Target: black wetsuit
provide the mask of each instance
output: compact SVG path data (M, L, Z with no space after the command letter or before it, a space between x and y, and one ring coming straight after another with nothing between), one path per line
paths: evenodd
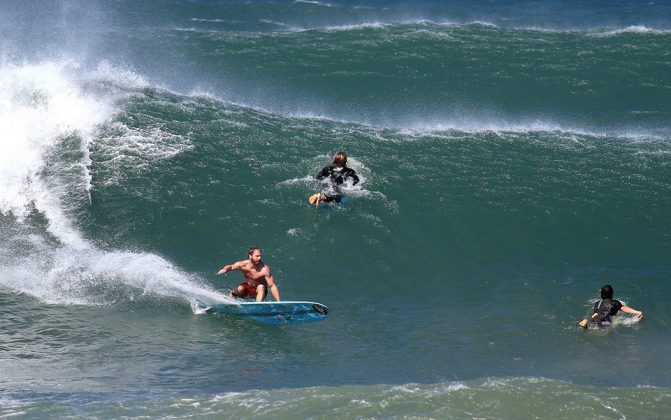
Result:
M611 316L613 316L623 307L622 303L618 300L610 299L602 299L595 302L593 312L597 314L598 316L594 318L598 326L600 326L604 323L609 324L611 323Z
M331 165L322 169L316 177L319 180L323 180L327 179L330 181L331 187L329 191L323 193L327 198L322 201L329 202L334 202L339 203L345 195L342 190L342 186L348 179L352 179L352 185L355 185L360 181L355 171L348 167L342 167Z

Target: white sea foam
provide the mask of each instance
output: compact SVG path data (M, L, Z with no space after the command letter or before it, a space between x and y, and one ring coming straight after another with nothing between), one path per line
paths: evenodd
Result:
M301 4L315 5L317 6L330 8L334 7L332 4L318 1L314 0L295 0L294 3L299 4L303 3Z
M229 21L223 19L219 19L197 18L191 18L190 20L195 22L212 23L229 23Z
M288 28L290 32L295 31L296 31L296 28L292 26L288 25L284 23L271 20L267 19L261 19L260 22L285 28Z
M618 138L639 141L657 140L666 139L664 135L653 130L618 128L608 129L586 128L568 123L562 123L549 120L516 118L494 117L484 116L456 117L447 117L442 121L435 120L417 121L408 120L381 127L370 126L376 129L391 129L401 134L411 136L449 132L458 132L471 134L484 133L495 133L499 134L510 133L516 134L539 133L557 133L568 136L581 136Z
M300 235L302 231L301 230L300 228L292 228L287 231L288 236L289 235L292 236L296 236Z
M307 175L306 176L295 178L279 182L278 185L282 186L283 185L289 185L306 184L310 184L314 182L315 180L313 176Z
M329 26L318 29L331 32L350 31L362 29L379 29L391 26L391 24L376 21L372 22L363 23L355 24L345 25Z
M671 34L671 30L656 29L647 27L642 25L634 25L619 29L594 31L593 35L598 36L614 36L627 33L648 34L660 35L664 35Z
M112 111L110 105L103 100L91 96L80 89L72 75L77 69L76 64L47 62L39 64L23 65L4 64L0 68L0 142L1 146L0 161L0 212L12 215L20 220L26 217L33 205L48 218L50 232L64 242L76 246L81 245L82 240L77 232L71 227L53 190L48 189L40 174L45 165L45 155L61 138L74 134L83 138L84 169L87 165L88 153L87 146L93 129L108 118ZM84 170L80 186L85 192L90 189L90 174Z
M543 33L556 33L579 34L591 36L614 36L626 33L637 33L642 34L665 35L670 34L671 30L652 28L642 25L633 25L621 28L584 27L517 25L510 26L492 22L480 20L467 21L437 20L422 18L412 18L410 19L390 20L386 21L378 20L348 24L301 28L292 28L295 32L310 31L326 31L330 32L353 31L372 28L377 29L408 26L406 27L418 26L440 28L452 28L456 29L474 27L485 27L505 31L523 31Z
M533 120L526 122L518 122L504 118L500 118L484 116L482 117L471 117L465 118L461 117L453 118L447 118L443 121L410 122L404 125L403 129L416 132L460 131L469 133L488 132L508 132L517 133L540 132L561 132L568 131L579 134L588 134L589 132L584 130L573 128L568 128L560 124L541 120Z
M8 223L0 250L0 288L30 295L48 303L71 304L104 304L142 296L172 297L187 300L197 298L214 302L225 300L225 296L202 285L198 279L180 270L164 258L150 253L102 250L83 237L67 204L68 187L87 192L91 187L91 176L87 169L90 163L89 147L97 130L116 112L114 105L117 94L125 95L130 90L147 85L147 81L128 70L115 68L104 62L92 72L86 72L75 63L65 61L30 64L0 63L0 216ZM156 131L137 133L123 126L115 145L149 159L159 159L173 156L190 145L183 138ZM60 162L51 152L66 138L81 139L81 160L77 162ZM58 172L71 167L79 167L81 176L77 182L62 180ZM86 89L92 82L115 86L120 89L105 90ZM42 222L32 223L34 211L42 216L37 219L46 221L46 232Z
M141 128L130 127L121 122L115 122L108 125L108 133L100 135L96 141L101 150L101 158L125 169L117 172L126 173L134 173L145 170L148 164L157 160L169 159L193 147L191 141L186 137L165 131L160 127ZM115 183L119 180L105 180L106 184Z
M114 84L125 88L126 89L139 89L151 86L157 87L156 82L151 82L142 75L139 74L130 69L113 65L107 61L101 61L94 70L87 75L87 78L93 80L102 81L108 84Z
M78 249L70 247L58 247L48 246L33 250L29 256L14 257L11 261L0 261L0 286L5 289L13 290L33 296L44 302L54 304L112 304L121 301L170 297L186 301L197 299L209 303L227 301L227 296L206 286L197 278L184 272L162 257L149 253L123 251L113 252L100 250L94 247Z

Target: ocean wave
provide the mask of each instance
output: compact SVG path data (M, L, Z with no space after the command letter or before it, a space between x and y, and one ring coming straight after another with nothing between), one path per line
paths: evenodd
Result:
M575 135L602 138L616 138L643 142L648 141L663 141L669 138L664 129L655 129L616 127L610 128L587 128L568 123L560 123L550 120L536 119L527 121L523 118L510 117L470 116L446 117L441 121L434 118L412 117L398 118L394 121L374 121L370 119L350 118L309 111L296 111L284 112L276 110L269 106L250 105L240 101L231 101L214 94L202 91L195 91L188 94L197 97L202 97L221 102L223 106L232 105L241 108L242 112L264 113L266 118L272 118L296 120L304 124L308 122L324 122L337 124L359 130L381 132L388 130L401 134L406 134L411 136L450 132L473 134L480 133L556 133L569 136Z
M0 284L3 288L30 295L49 303L72 304L92 304L107 303L117 295L131 296L139 291L165 296L189 297L194 293L208 293L195 286L196 282L167 261L153 254L101 250L82 234L78 227L75 198L77 190L87 193L91 190L91 149L108 142L113 151L117 146L128 154L151 160L168 158L190 146L179 136L166 136L160 130L136 131L120 123L111 124L121 135L101 138L98 131L118 112L116 99L148 86L149 82L129 71L102 64L92 71L88 71L69 61L19 65L5 63L0 69L0 91L5 93L0 100L0 127L3 152L0 156L0 216L3 220L3 244L0 248ZM132 172L138 168L129 164L128 170ZM156 268L161 271L160 281L156 275ZM101 89L100 82L108 86Z
M386 127L398 129L400 133L404 133L409 135L452 132L473 134L482 133L521 134L539 133L558 134L562 136L581 136L599 138L616 138L625 140L644 141L657 141L666 139L667 137L652 130L592 129L540 120L529 122L516 122L512 119L508 121L499 119L495 120L473 118L468 121L413 123L400 127Z
M139 411L145 417L177 417L188 415L211 417L254 418L305 418L317 416L344 418L403 418L506 418L518 416L541 417L584 418L586 412L591 417L655 418L664 416L671 407L668 401L671 391L667 388L641 386L630 388L600 387L587 385L579 385L543 378L515 378L486 378L477 380L444 382L429 384L410 383L397 385L348 385L337 387L328 386L263 390L236 391L207 395L123 398L123 404L113 401L106 402L98 396L95 403L86 397L56 396L46 399L51 403L24 402L8 396L2 399L9 404L6 409L13 413L21 412L48 416L53 413L109 417L133 417Z
M132 71L102 62L91 70L69 60L23 64L4 63L0 68L0 91L6 92L0 100L0 121L3 152L0 156L0 213L11 216L21 223L36 211L46 218L48 233L64 244L80 249L90 246L76 228L69 213L78 206L76 196L79 192L86 194L90 203L92 186L91 150L106 140L144 158L157 159L169 157L181 151L181 146L188 147L188 142L172 137L166 138L158 129L147 133L134 131L120 123L111 126L127 128L126 132L113 140L100 137L100 129L108 124L119 111L118 102L151 85L149 81ZM146 138L159 140L152 143Z
M636 34L666 35L671 34L671 29L660 29L650 28L643 25L633 25L624 28L618 29L597 29L592 31L592 34L599 36L614 36L631 33Z
M0 212L24 219L35 207L47 216L52 233L69 243L82 241L67 222L56 189L48 187L47 180L40 175L47 166L48 152L57 146L64 139L74 136L80 138L79 147L82 158L81 165L80 188L85 191L90 190L90 175L87 169L89 161L88 147L93 132L97 126L108 119L113 114L113 107L108 99L89 95L78 83L77 66L69 62L44 62L24 65L5 64L0 69L0 91L6 92L0 104L0 125L2 133L3 152L0 156Z
M406 121L400 119L393 123L379 123L363 120L342 118L308 112L277 113L268 108L253 106L249 109L270 114L274 114L282 118L315 121L326 121L349 126L357 126L360 130L382 132L389 130L401 134L412 136L450 132L470 134L485 133L513 133L517 134L540 133L552 133L570 136L576 135L603 138L616 138L640 141L656 141L668 139L666 135L651 129L623 129L619 128L607 129L597 129L583 128L569 124L562 124L550 121L537 120L529 122L516 122L514 118L507 120L503 118L492 119L485 117L455 118L452 122L448 116L443 123L433 120L419 123L416 118L408 117ZM238 102L238 106L246 106Z
M319 25L291 24L279 21L263 19L262 22L277 26L277 32L356 32L364 30L411 30L418 27L426 29L444 30L446 29L455 30L477 28L486 28L506 32L523 32L579 34L594 36L615 36L627 33L662 35L667 35L671 33L671 29L650 27L642 24L619 27L599 26L573 27L565 25L550 25L544 26L532 24L507 25L486 20L478 20L463 21L448 19L430 19L424 18L396 19L384 19L378 18L350 23L330 24ZM192 21L212 23L208 20L193 18Z

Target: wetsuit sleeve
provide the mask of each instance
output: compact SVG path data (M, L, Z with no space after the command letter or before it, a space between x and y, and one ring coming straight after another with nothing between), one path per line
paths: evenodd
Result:
M623 306L623 304L618 300L614 300L613 302L613 306L611 310L611 315L615 315L618 311L620 311Z
M349 169L349 171L347 175L348 178L352 178L353 182L353 185L357 185L359 182L360 181L359 178L356 173L353 169Z
M325 193L325 197L326 197L322 202L330 203L333 202L339 203L341 201L342 197L343 196L337 195L326 195Z
M322 180L330 176L330 167L325 167L316 175L316 179L321 180Z

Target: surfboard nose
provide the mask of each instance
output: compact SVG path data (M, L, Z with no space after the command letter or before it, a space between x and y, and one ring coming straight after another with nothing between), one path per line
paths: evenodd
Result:
M317 312L321 314L326 316L328 313L328 308L325 306L321 304L316 303L312 305L312 308Z

